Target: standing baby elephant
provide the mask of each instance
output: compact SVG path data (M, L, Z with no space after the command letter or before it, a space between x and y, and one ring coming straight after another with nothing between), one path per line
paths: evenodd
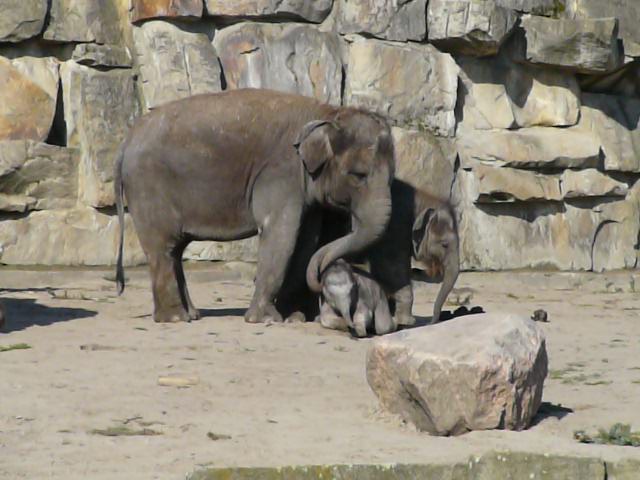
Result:
M125 288L122 264L124 204L125 196L142 247L149 261L154 302L154 320L158 322L185 321L199 316L189 297L181 261L184 248L193 240L231 241L260 234L259 253L254 295L245 317L247 322L282 321L273 300L281 286L298 237L303 238L307 250L313 252L317 246L321 223L304 219L312 205L339 208L352 216L354 229L318 251L305 262L307 283L316 292L320 291L319 274L336 259L365 247L381 236L387 225L391 209L390 182L394 172L393 145L389 126L382 117L358 109L330 106L302 96L257 89L244 89L194 96L164 105L138 119L125 140L115 173L115 191L121 231L117 268L118 292Z
M375 329L375 333L381 335L395 331L397 326L390 312L385 292L379 285L364 272L354 271L350 265L340 258L327 268L321 276L322 286L321 304L319 319L322 325L327 328L342 330L353 329L358 337L365 337L368 330Z

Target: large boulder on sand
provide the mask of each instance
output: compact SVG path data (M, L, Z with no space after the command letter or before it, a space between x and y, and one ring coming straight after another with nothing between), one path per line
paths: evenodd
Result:
M543 331L535 322L520 316L508 314L484 314L462 317L431 326L401 331L375 339L367 355L367 380L385 409L400 416L420 430L436 435L458 435L474 430L501 428L512 430L521 430L529 426L541 403L544 380L547 374L548 362Z

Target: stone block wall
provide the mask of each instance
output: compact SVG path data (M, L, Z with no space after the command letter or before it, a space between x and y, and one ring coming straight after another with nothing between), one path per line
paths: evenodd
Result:
M103 265L115 262L117 233L113 191L113 165L121 139L137 116L169 101L195 94L247 87L262 87L305 94L333 104L363 107L386 115L392 123L400 178L453 200L459 211L463 269L555 268L565 270L599 270L636 267L640 229L640 47L638 0L367 0L6 0L0 7L0 262L8 264ZM186 255L194 259L255 260L256 238L241 242L193 244ZM128 218L125 252L127 265L145 262Z

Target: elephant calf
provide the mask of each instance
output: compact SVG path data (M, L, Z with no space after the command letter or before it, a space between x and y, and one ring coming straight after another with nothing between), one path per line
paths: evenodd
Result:
M327 328L342 330L352 329L358 337L365 337L367 332L375 329L375 333L380 335L392 332L397 329L397 325L390 312L385 292L377 283L363 272L355 270L341 258L329 266L323 273L321 278L322 288L320 314L318 319L323 326Z

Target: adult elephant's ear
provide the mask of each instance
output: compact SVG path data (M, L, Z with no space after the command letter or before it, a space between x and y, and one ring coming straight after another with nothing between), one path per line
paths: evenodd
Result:
M298 137L294 146L297 150L304 164L306 170L312 175L317 174L323 166L334 154L331 144L331 140L332 130L335 131L335 126L331 122L322 120L316 120L308 123L304 126Z
M412 234L413 254L414 258L418 257L422 243L426 240L427 232L427 227L433 219L435 211L433 208L427 208L420 212L414 222L412 230Z

